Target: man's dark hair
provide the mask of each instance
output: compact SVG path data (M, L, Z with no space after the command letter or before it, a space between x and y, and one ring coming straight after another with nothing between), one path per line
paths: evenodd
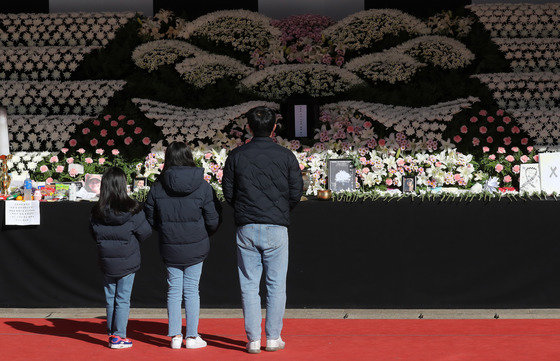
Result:
M247 114L248 122L249 126L253 133L254 137L266 137L270 136L274 128L276 121L276 117L274 111L269 108L263 106L259 106L250 110Z

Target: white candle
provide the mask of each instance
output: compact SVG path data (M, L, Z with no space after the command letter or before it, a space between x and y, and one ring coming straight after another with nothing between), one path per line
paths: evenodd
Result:
M7 119L7 113L5 108L0 108L0 155L6 155L10 154L9 145L9 137Z

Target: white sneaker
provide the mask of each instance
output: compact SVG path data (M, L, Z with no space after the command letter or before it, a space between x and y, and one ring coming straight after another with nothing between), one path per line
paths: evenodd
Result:
M280 336L278 339L274 340L268 340L267 338L266 347L266 351L276 351L281 350L285 348L285 342L283 342Z
M203 348L207 346L207 342L203 340L200 336L195 337L197 338L190 338L190 337L186 339L186 348L189 349L194 349Z
M183 339L181 335L177 335L179 336L174 336L171 341L171 348L174 349L179 349L182 347L182 343Z
M251 341L247 343L246 348L247 352L251 354L255 354L260 353L261 349L261 341L259 340L255 341Z

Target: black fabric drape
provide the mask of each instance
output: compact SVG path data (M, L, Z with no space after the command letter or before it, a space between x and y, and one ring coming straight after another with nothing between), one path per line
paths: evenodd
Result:
M288 307L343 308L555 308L560 306L559 262L560 250L555 219L560 209L560 203L552 201L435 202L402 200L389 202L342 203L311 201L301 203L292 214L292 225L290 229L290 260L288 280ZM35 227L2 227L0 234L0 307L103 307L102 275L98 267L95 244L88 232L88 226L91 203L41 203L42 225ZM200 287L202 307L240 307L240 298L236 267L236 252L232 208L224 204L222 226L212 238L210 255L205 263ZM156 234L142 244L142 266L136 277L132 303L136 307L165 307L165 273L159 254ZM4 221L4 204L0 201L0 220Z

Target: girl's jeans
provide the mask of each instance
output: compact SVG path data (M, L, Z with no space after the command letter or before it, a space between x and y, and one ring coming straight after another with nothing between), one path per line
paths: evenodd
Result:
M135 273L132 273L123 277L117 278L105 276L104 285L104 289L106 300L107 326L107 331L109 335L115 335L126 339L126 332L130 308L130 299L134 281Z
M167 267L167 281L168 285L167 304L169 324L168 336L182 335L182 327L181 306L183 298L185 303L186 321L186 337L198 337L198 327L200 307L199 288L199 282L201 275L203 262L186 267L179 268L173 267Z

